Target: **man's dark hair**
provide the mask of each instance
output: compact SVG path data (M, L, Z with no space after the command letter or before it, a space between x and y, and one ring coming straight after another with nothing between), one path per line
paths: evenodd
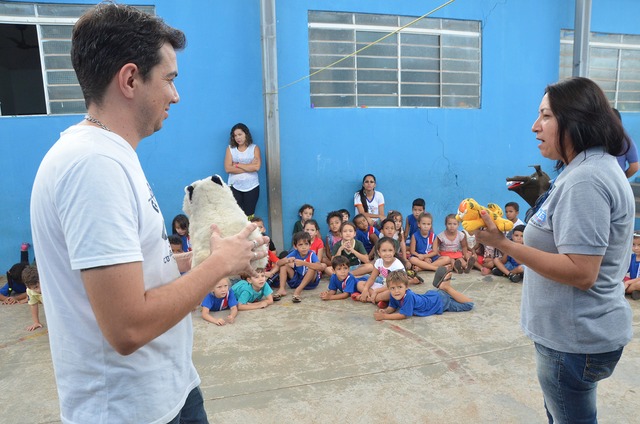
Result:
M84 95L86 107L93 103L101 105L107 87L119 70L128 63L136 64L142 78L146 81L152 68L161 62L160 49L165 43L169 43L176 50L182 50L186 44L186 38L183 32L167 25L161 18L147 14L131 6L108 3L101 3L81 16L73 28L71 52L72 63Z

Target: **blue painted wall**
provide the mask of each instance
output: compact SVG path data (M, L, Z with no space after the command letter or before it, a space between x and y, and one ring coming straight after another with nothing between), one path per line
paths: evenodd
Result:
M373 172L386 199L386 209L398 209L406 216L415 197L424 197L435 218L436 230L443 230L444 215L454 212L461 198L474 197L482 203L516 201L526 210L525 202L505 189L505 177L530 172L528 165L539 163L551 174L552 164L539 156L534 135L530 132L545 85L557 81L560 28L573 28L574 0L458 0L433 16L482 21L483 59L482 108L474 110L442 109L311 109L308 79L280 91L281 158L284 238L287 242L301 203L313 203L323 234L326 230L324 219L330 210L353 207L352 199L365 173ZM249 126L264 155L264 135L259 2L251 0L217 2L203 1L139 0L135 4L155 4L160 17L187 33L188 48L178 55L180 104L174 105L163 129L139 145L138 153L167 221L181 211L183 188L192 181L214 173L224 174L222 163L231 125L242 121ZM32 183L40 160L63 129L82 119L78 116L0 117L0 152L4 166L0 185L2 228L0 243L0 265L7 269L19 259L20 242L30 240L29 199ZM308 0L277 0L277 34L280 87L308 74L307 13L309 9L420 16L442 3L430 0ZM635 18L640 14L640 2L629 0L593 0L592 31L639 33ZM631 135L640 138L640 114L623 114L624 123ZM266 178L263 166L260 177L264 185L256 214L267 218Z

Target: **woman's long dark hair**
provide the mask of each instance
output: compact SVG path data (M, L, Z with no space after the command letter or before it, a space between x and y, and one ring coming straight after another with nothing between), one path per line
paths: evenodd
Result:
M367 174L363 177L361 189L359 191L360 198L363 208L364 213L368 213L369 212L368 208L368 204L364 186L364 181L365 181L367 177L371 177L375 180L373 181L376 182L376 177L372 174Z
M614 156L618 156L626 153L630 146L630 139L623 127L621 122L614 113L605 94L597 84L588 78L580 77L573 77L546 87L545 92L548 96L550 107L558 123L558 147L562 160L556 164L556 169L560 169L564 164L569 162L568 152L580 153L591 147L602 146L606 152Z

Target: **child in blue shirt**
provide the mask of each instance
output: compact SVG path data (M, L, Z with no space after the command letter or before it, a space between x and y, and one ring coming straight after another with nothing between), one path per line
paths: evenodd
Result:
M0 302L3 304L10 304L23 303L27 302L27 298L26 287L22 280L22 272L28 265L28 263L15 263L6 274L7 279L7 283L0 288Z
M633 236L632 252L628 273L629 275L624 278L625 293L631 295L632 299L636 300L640 299L640 233L635 232Z
M237 301L233 291L229 289L229 280L225 278L216 283L216 284L211 292L206 296L201 305L202 307L201 315L204 320L217 325L221 326L227 323L233 323L238 312ZM230 313L226 319L212 317L209 311L221 311L224 310L230 310Z
M350 273L349 266L349 260L343 256L337 256L332 259L332 267L335 272L330 278L328 289L320 294L320 298L323 300L340 300L345 299L358 292L357 287L357 282L363 279L357 279Z
M421 214L425 212L426 204L425 200L421 198L416 198L412 203L412 214L407 216L406 221L404 234L406 238L405 243L408 248L411 241L411 237L415 232L419 230L419 226L418 221Z
M390 294L389 306L374 313L374 317L377 321L384 320L398 320L413 316L428 316L436 314L441 314L446 311L457 312L470 311L474 305L470 298L451 287L451 272L445 267L439 267L435 274L433 284L438 290L432 290L420 295L408 290L409 278L404 270L392 271L388 274L386 281Z
M278 292L279 298L286 295L285 283L294 289L294 293L292 299L293 303L300 303L301 299L300 295L302 291L312 289L318 286L320 279L320 272L326 267L319 260L316 254L310 250L311 240L309 233L303 231L295 233L293 238L294 248L285 258L279 260L277 264L280 268L280 284Z
M369 255L369 258L372 259L375 253L374 248L380 236L380 232L374 226L370 225L366 217L362 214L359 214L354 217L353 222L356 227L356 234L355 238L361 242Z
M504 254L500 259L494 261L494 267L492 270L493 275L501 276L505 276L512 282L517 283L522 281L524 272L524 266L520 264L512 257ZM512 241L516 243L523 244L523 233L525 229L525 225L518 225L513 228L512 233Z
M266 308L274 302L273 291L270 285L266 284L266 276L263 268L258 268L256 271L257 277L243 276L243 279L234 284L232 289L238 301L238 309L242 311Z

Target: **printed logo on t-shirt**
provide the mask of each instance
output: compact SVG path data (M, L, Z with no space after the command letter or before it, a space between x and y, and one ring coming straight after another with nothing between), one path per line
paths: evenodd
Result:
M547 216L546 209L541 208L531 217L530 222L540 227L546 222Z

